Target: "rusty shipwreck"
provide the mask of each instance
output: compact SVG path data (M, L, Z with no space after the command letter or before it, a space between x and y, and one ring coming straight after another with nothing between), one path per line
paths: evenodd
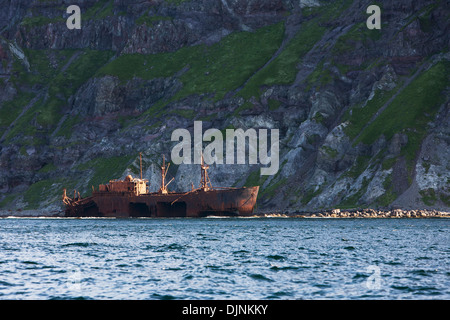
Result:
M148 180L142 178L142 159L141 163L141 178L133 178L130 174L123 180L112 180L107 184L100 184L98 190L93 189L91 196L83 198L75 190L73 198L68 197L64 188L63 199L65 206L65 217L117 217L121 218L132 217L189 217L222 216L248 216L253 214L259 189L259 186L238 188L226 187L212 187L207 171L208 166L204 164L202 156L200 187L195 189L193 185L190 192L170 192L167 187L173 179L166 183L166 177L170 164L166 167L164 159L161 168L161 184L158 192L149 192Z

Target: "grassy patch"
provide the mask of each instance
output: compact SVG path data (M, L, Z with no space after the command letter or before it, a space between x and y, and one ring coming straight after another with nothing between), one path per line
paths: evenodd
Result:
M46 173L51 172L56 170L57 168L53 163L49 163L47 164L41 168L38 172L41 173Z
M62 123L61 127L56 134L58 136L63 136L68 139L69 138L71 137L73 131L72 130L74 125L75 125L81 121L81 117L78 115L71 115Z
M268 102L269 109L270 111L274 111L276 110L280 107L281 103L279 100L271 99L269 99Z
M10 101L4 102L0 105L0 136L7 128L18 116L21 112L24 107L30 102L34 95L26 92L22 92L21 94L17 95L14 99Z
M282 186L286 184L287 180L287 178L281 178L280 180L275 183L271 184L263 190L262 194L261 195L262 198L272 198L275 194L278 189Z
M345 34L340 37L333 48L333 53L338 55L344 53L349 52L353 50L356 44L361 43L366 47L370 47L370 43L376 41L380 39L382 35L382 30L375 29L371 30L367 28L365 21L355 25Z
M51 83L49 90L49 94L52 96L62 95L67 98L74 94L77 89L97 72L113 55L113 51L85 50L80 56L75 59L65 71L58 74Z
M138 122L143 123L147 121L151 118L155 118L161 116L161 114L163 114L168 103L168 101L164 100L159 100L150 107L144 113L145 116L137 120ZM128 126L130 125L129 123Z
M253 107L253 103L248 101L245 101L242 105L236 108L233 113L233 116L237 116L240 113L246 110L251 110Z
M316 134L311 134L313 135L307 135L307 143L311 145L314 145L320 141L320 135Z
M61 116L60 108L64 103L64 101L53 97L46 100L40 99L18 119L15 125L8 133L6 137L7 141L21 134L33 136L40 132L44 132L56 125ZM35 139L35 141L39 141L39 139Z
M352 139L356 138L366 124L368 124L371 119L376 113L393 95L398 89L394 89L390 91L386 91L380 90L376 91L372 99L368 101L365 106L356 106L351 109L351 112L348 112L348 116L349 124L344 128L344 132Z
M36 129L42 125L44 131L49 130L56 125L61 117L61 108L66 102L69 97L74 94L79 87L95 74L96 71L110 59L113 53L110 51L105 51L87 50L73 61L64 72L60 72L51 66L49 58L50 50L25 50L31 65L31 72L27 72L16 60L15 64L18 71L15 81L20 83L48 85L49 87L47 99L38 101L19 119L15 126L8 134L7 138L12 138L20 134L31 135L40 130ZM32 94L22 93L20 97L11 102L3 105L0 111L7 113L0 122L0 129L18 115L31 97ZM54 53L60 66L64 63L73 55L74 50L63 50ZM62 133L67 136L71 133L67 131ZM67 123L68 127L61 130L69 128L73 123Z
M75 50L51 50L47 49L43 50L29 49L24 49L24 52L30 65L30 71L26 70L25 66L16 58L13 63L13 75L11 79L13 83L19 86L27 85L32 86L38 84L42 86L47 86L58 73L58 66L62 66L73 54ZM57 65L52 65L50 62L50 55L54 55L53 56Z
M385 179L384 183L383 181L383 186L385 190L385 193L381 196L376 199L376 203L384 207L388 206L391 203L397 198L397 194L394 191L393 187L392 174L389 174Z
M173 110L169 113L172 114L177 115L183 117L187 119L193 119L197 116L198 112L192 109L176 109L174 110Z
M441 3L441 0L437 0L439 1L433 1L435 2L424 7L420 10L415 12L412 16L408 17L406 22L403 26L397 33L396 35L401 32L413 22L417 19L419 20L420 27L423 32L429 32L431 27L432 22L431 19L431 12L436 9L439 4Z
M322 38L327 29L323 25L331 20L336 18L346 9L352 4L351 0L332 1L329 4L318 7L304 9L304 15L311 17L309 21L303 23L299 31L286 46L283 51L264 68L258 71L246 84L246 86L237 94L247 99L254 97L259 97L261 87L265 86L291 84L295 79L298 72L297 66L301 61L303 56L312 49L315 44ZM320 82L324 84L329 83L332 79L331 74L326 70L321 70Z
M118 179L125 170L136 157L135 155L127 155L123 156L119 156L107 158L99 158L91 160L85 163L78 166L78 170L93 170L94 174L87 184L84 185L85 188L89 190L93 186L97 189L99 184L105 184L109 182L109 180Z
M338 153L338 151L328 146L325 146L325 145L321 147L322 151L323 149L324 151L329 157L333 159L337 157Z
M26 84L33 83L33 81L30 76L30 75L27 71L24 64L16 57L14 57L14 60L12 64L12 71L11 82L17 87L21 85Z
M359 199L367 192L367 190L370 180L366 177L364 177L362 183L361 187L357 192L350 196L346 198L339 204L339 208L343 208L341 209L348 208L357 207Z
M36 104L33 109L37 110L36 111L36 120L38 124L42 126L46 129L48 129L57 124L61 116L61 108L65 103L65 101L53 97L45 101L41 101Z
M332 50L334 57L334 64L339 70L341 74L347 74L349 71L374 68L372 67L378 62L364 59L360 65L342 63L342 56L352 55L355 47L362 46L366 48L370 48L376 45L375 42L381 38L382 34L382 30L374 29L372 30L368 29L365 22L356 24L346 33L341 36L336 42ZM351 59L349 60L353 61L356 59Z
M312 120L319 124L325 124L325 119L324 115L320 112L316 112L312 118Z
M176 5L177 6L183 3L184 2L190 1L188 0L166 0L164 1L170 4Z
M422 197L422 200L426 205L430 206L434 205L437 200L437 196L435 190L432 188L427 188L429 189L421 190L420 189L419 193Z
M312 189L308 190L303 196L301 200L301 203L304 205L308 204L311 200L322 192L322 189L320 188L315 191Z
M346 172L344 173L344 177L348 177L355 178L359 177L366 169L368 165L371 158L368 156L358 156L355 162L351 168Z
M449 82L450 62L446 61L442 61L420 75L395 98L392 102L366 129L358 140L366 144L372 144L382 133L389 141L394 134L408 128L413 128L423 133L426 131L426 125L433 117L446 98L440 93L448 86Z
M136 24L141 25L145 24L145 25L150 27L154 25L156 23L162 21L169 21L173 20L173 18L169 16L157 16L159 15L153 16L149 16L148 13L146 13L140 17L136 20Z
M289 84L293 82L298 71L297 66L301 59L313 46L317 41L321 39L326 29L320 26L317 21L314 20L304 23L304 25L281 53L268 65L263 69L259 70L247 83L245 87L240 91L238 95L248 99L253 96L258 98L260 94L260 88L263 86L277 85L284 84Z
M22 84L27 83L32 84L36 84L38 83L43 84L49 81L54 75L56 70L51 66L50 61L48 54L49 50L38 50L24 49L24 52L30 64L30 72L26 72L25 69L20 70L19 78L19 82Z
M17 194L10 194L6 196L0 201L0 208L4 208L10 203L15 200L15 199L17 196Z
M279 189L283 186L285 186L288 179L284 177L280 178L283 166L287 163L286 159L280 166L278 172L273 177L268 186L266 186L262 191L260 187L260 197L263 198L272 198ZM269 176L260 176L258 182L260 186L262 186ZM250 177L250 179L257 179L257 175L260 171L258 169L257 171L252 173L254 176ZM252 182L255 183L255 181ZM273 182L276 181L278 182Z
M427 126L428 122L432 121L437 111L445 100L445 96L442 95L443 90L449 85L450 61L442 61L425 71L410 83L392 102L362 133L356 142L362 142L368 145L372 144L383 134L387 140L391 139L395 133L400 132L406 133L408 137L408 143L402 148L401 155L405 156L409 170L411 172L415 158L423 139L427 132Z
M422 167L423 166L425 170L425 174L427 174L429 172L430 166L431 166L429 162L425 161L423 161L422 163Z
M328 69L324 69L322 61L316 68L308 77L306 80L307 88L307 90L313 89L318 90L322 87L332 82L333 80L333 76L329 70Z
M422 31L427 33L432 31L433 23L431 18L431 14L429 12L429 14L419 17L419 21L420 27Z
M260 175L260 171L259 169L250 173L246 180L244 184L245 187L262 186L269 176L265 175L264 176Z
M440 199L446 206L450 206L450 195L447 195L443 193L440 194Z
M50 24L51 23L63 22L65 20L61 17L51 18L43 16L37 16L35 17L26 17L22 20L21 25L27 28L32 28Z
M52 189L52 185L56 182L53 180L41 180L31 185L24 194L24 199L27 203L26 209L34 209L38 207L42 199L48 199L50 193Z
M143 79L150 79L173 76L177 72L185 68L185 72L180 77L184 87L171 100L177 100L192 94L213 94L216 101L223 98L226 93L237 88L241 85L270 58L280 45L284 32L284 26L281 22L273 25L261 28L254 32L238 32L230 34L219 42L211 46L201 45L181 48L175 52L145 55L136 54L122 55L101 69L99 75L109 74L118 76L123 82L137 76Z
M33 121L37 115L37 111L36 104L39 102L36 102L33 106L24 113L17 121L14 127L10 130L6 136L6 142L10 142L10 140L14 138L20 134L28 135L32 135L36 133L36 127L32 125Z
M395 164L397 160L397 158L393 157L395 158L391 158L385 159L382 163L382 169L384 170L388 170L393 167L394 163Z
M102 0L94 2L93 6L90 7L85 10L87 11L80 13L82 14L81 18L83 20L102 19L107 17L113 15L113 1L111 0Z
M173 76L176 72L182 69L184 65L183 56L187 58L191 54L189 54L192 48L183 48L174 53L164 53L147 55L139 54L125 54L120 56L100 69L97 76L109 75L117 76L122 82L124 82L136 77L147 80L156 78Z
M104 19L106 18L114 15L113 8L113 1L111 1L100 11L99 11L95 17L95 18L100 19Z

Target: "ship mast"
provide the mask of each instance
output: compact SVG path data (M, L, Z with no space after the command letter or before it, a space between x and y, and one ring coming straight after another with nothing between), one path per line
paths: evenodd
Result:
M140 151L140 178L142 181L143 176L142 178L142 154Z
M207 171L209 168L209 166L204 164L204 159L202 154L201 157L201 179L200 186L203 191L207 191L213 188L209 178Z
M161 185L159 191L160 194L167 194L168 192L167 187L174 179L173 177L166 185L165 180L166 176L168 172L168 170L170 166L170 161L167 167L165 165L165 157L163 154L163 163L161 167Z

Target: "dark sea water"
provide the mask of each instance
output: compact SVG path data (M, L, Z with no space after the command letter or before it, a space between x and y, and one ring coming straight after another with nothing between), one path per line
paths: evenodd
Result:
M0 219L0 299L256 299L450 299L450 219L358 219L246 218L158 219L27 219Z

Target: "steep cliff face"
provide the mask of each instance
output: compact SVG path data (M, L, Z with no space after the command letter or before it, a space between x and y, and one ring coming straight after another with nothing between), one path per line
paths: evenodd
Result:
M433 208L448 210L450 206L449 22L449 7L447 1L384 1L381 5L382 30L369 30L366 26L368 1L343 1L161 0L136 2L122 0L78 1L82 15L81 30L69 30L66 25L68 3L62 0L0 1L0 207L6 209L61 208L60 195L63 188L76 189L86 196L95 185L139 171L138 152L144 152L144 174L150 181L150 190L157 190L159 183L159 164L163 153L168 160L175 142L170 141L174 129L185 128L193 132L194 121L202 121L203 132L209 128L280 129L279 171L274 175L260 176L260 164L212 165L210 175L214 186L261 185L257 210L264 211L318 210L324 208L376 207ZM171 166L170 174L176 178L171 189L186 190L199 182L199 166L183 164Z

